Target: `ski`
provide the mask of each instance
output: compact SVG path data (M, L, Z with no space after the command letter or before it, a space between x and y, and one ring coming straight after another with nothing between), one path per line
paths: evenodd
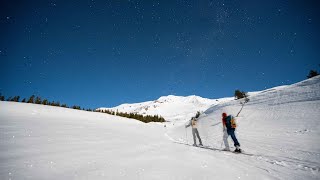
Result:
M174 143L180 144L193 147L205 149L214 151L223 152L231 153L236 154L240 154L250 156L256 156L253 154L247 153L242 150L242 152L241 153L232 151L229 151L217 148L210 146L195 146L191 144L188 144L183 142L179 142L175 141Z

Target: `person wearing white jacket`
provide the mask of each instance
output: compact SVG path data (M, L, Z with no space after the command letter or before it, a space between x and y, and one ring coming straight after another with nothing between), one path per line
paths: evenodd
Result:
M197 146L196 141L196 136L198 137L199 141L199 145L202 146L203 146L199 133L197 127L197 120L194 116L185 127L186 128L190 126L191 124L192 128L192 132L194 143L194 144L192 145Z

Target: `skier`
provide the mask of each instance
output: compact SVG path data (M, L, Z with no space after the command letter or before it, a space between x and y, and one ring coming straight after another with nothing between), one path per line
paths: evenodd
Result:
M225 150L229 151L230 150L228 142L228 140L227 140L229 136L230 135L234 143L234 145L236 148L234 152L241 153L240 145L235 135L236 125L234 118L232 115L227 116L227 114L226 113L222 113L222 117L223 131L224 134L223 139L225 146Z
M199 145L202 146L203 146L199 133L197 129L197 119L194 117L192 117L192 118L189 122L185 127L186 128L190 126L191 124L192 128L192 133L194 142L193 146L197 146L196 141L196 136L198 137L199 141Z

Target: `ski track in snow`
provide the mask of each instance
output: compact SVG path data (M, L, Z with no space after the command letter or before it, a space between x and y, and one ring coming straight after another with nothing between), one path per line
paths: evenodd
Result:
M271 156L260 154L252 154L245 151L246 152L238 154L236 153L230 152L226 152L218 148L209 146L206 146L202 147L193 147L195 148L199 148L199 151L204 150L212 151L218 153L222 153L225 155L232 156L249 156L251 157L245 160L249 161L253 159L252 158L257 161L262 161L262 163L266 163L271 165L274 166L269 168L277 172L278 167L289 168L287 169L294 170L298 170L310 172L314 174L318 174L319 176L320 168L319 164L320 163L307 161L290 157L281 157ZM167 134L165 134L168 139L174 143L176 143L184 145L193 146L190 144L188 144L186 140L181 138L177 140L171 137L166 133ZM265 169L265 167L257 166L253 166L259 169L261 169L271 174L271 170ZM243 159L239 159L239 161L243 162ZM315 155L320 156L319 152ZM257 163L252 163L255 164Z
M320 140L319 136L320 120L320 100L320 76L318 77L288 86L278 87L267 91L254 93L250 98L250 101L244 108L237 120L238 126L237 134L242 147L247 152L255 155L251 158L246 159L247 165L250 164L270 174L276 179L320 179ZM204 112L206 114L201 116L199 122L199 131L204 145L208 144L214 147L221 147L222 139L222 130L220 122L222 112L228 112L232 114L236 114L240 108L240 103L233 101L222 104L215 105ZM176 141L193 142L190 131L186 141L184 133L183 127L177 128L168 132L173 140ZM244 157L237 157L237 160L242 161ZM233 144L229 137L229 145Z
M164 110L171 109L167 115L172 121L165 124L153 123L146 124L133 120L100 113L87 112L63 108L11 102L0 102L0 179L223 179L320 179L320 81L320 76L291 85L278 87L262 91L250 93L250 101L245 106L237 119L238 127L236 133L245 154L238 154L218 150L224 147L222 143L222 135L221 112L236 114L241 107L239 102L226 97L220 102L210 101L193 96L185 98L172 96L159 98L156 102L148 102L142 105L149 108L156 104ZM191 128L185 128L183 123L193 115L193 102L201 106L209 102L215 102L200 117L198 123L199 132L205 147L199 148L187 145L193 143ZM187 102L186 111L182 111L175 115L172 109L172 102L180 108ZM229 137L229 143L232 148L232 142ZM170 108L163 105L167 104Z

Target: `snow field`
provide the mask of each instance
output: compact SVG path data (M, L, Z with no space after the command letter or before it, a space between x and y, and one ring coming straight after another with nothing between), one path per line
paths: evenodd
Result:
M236 154L184 145L180 142L192 144L191 128L185 129L184 124L190 117L179 114L170 114L174 105L166 107L164 101L161 108L168 117L175 118L177 123L169 122L167 127L159 123L144 123L134 120L101 113L88 112L63 108L32 104L9 102L0 102L0 179L179 179L305 179L319 179L320 175L320 118L320 76L293 85L277 87L263 91L251 93L250 100L245 106L237 120L238 124L237 135L242 148L245 152L253 155ZM240 102L225 97L224 101L213 103L199 118L199 131L204 144L217 148L222 148L222 136L221 113L226 112L235 115L241 107ZM176 103L178 107L183 109L183 103L172 96L168 99L164 98L160 99ZM192 105L186 102L185 112L191 115ZM229 139L231 147L233 142Z

